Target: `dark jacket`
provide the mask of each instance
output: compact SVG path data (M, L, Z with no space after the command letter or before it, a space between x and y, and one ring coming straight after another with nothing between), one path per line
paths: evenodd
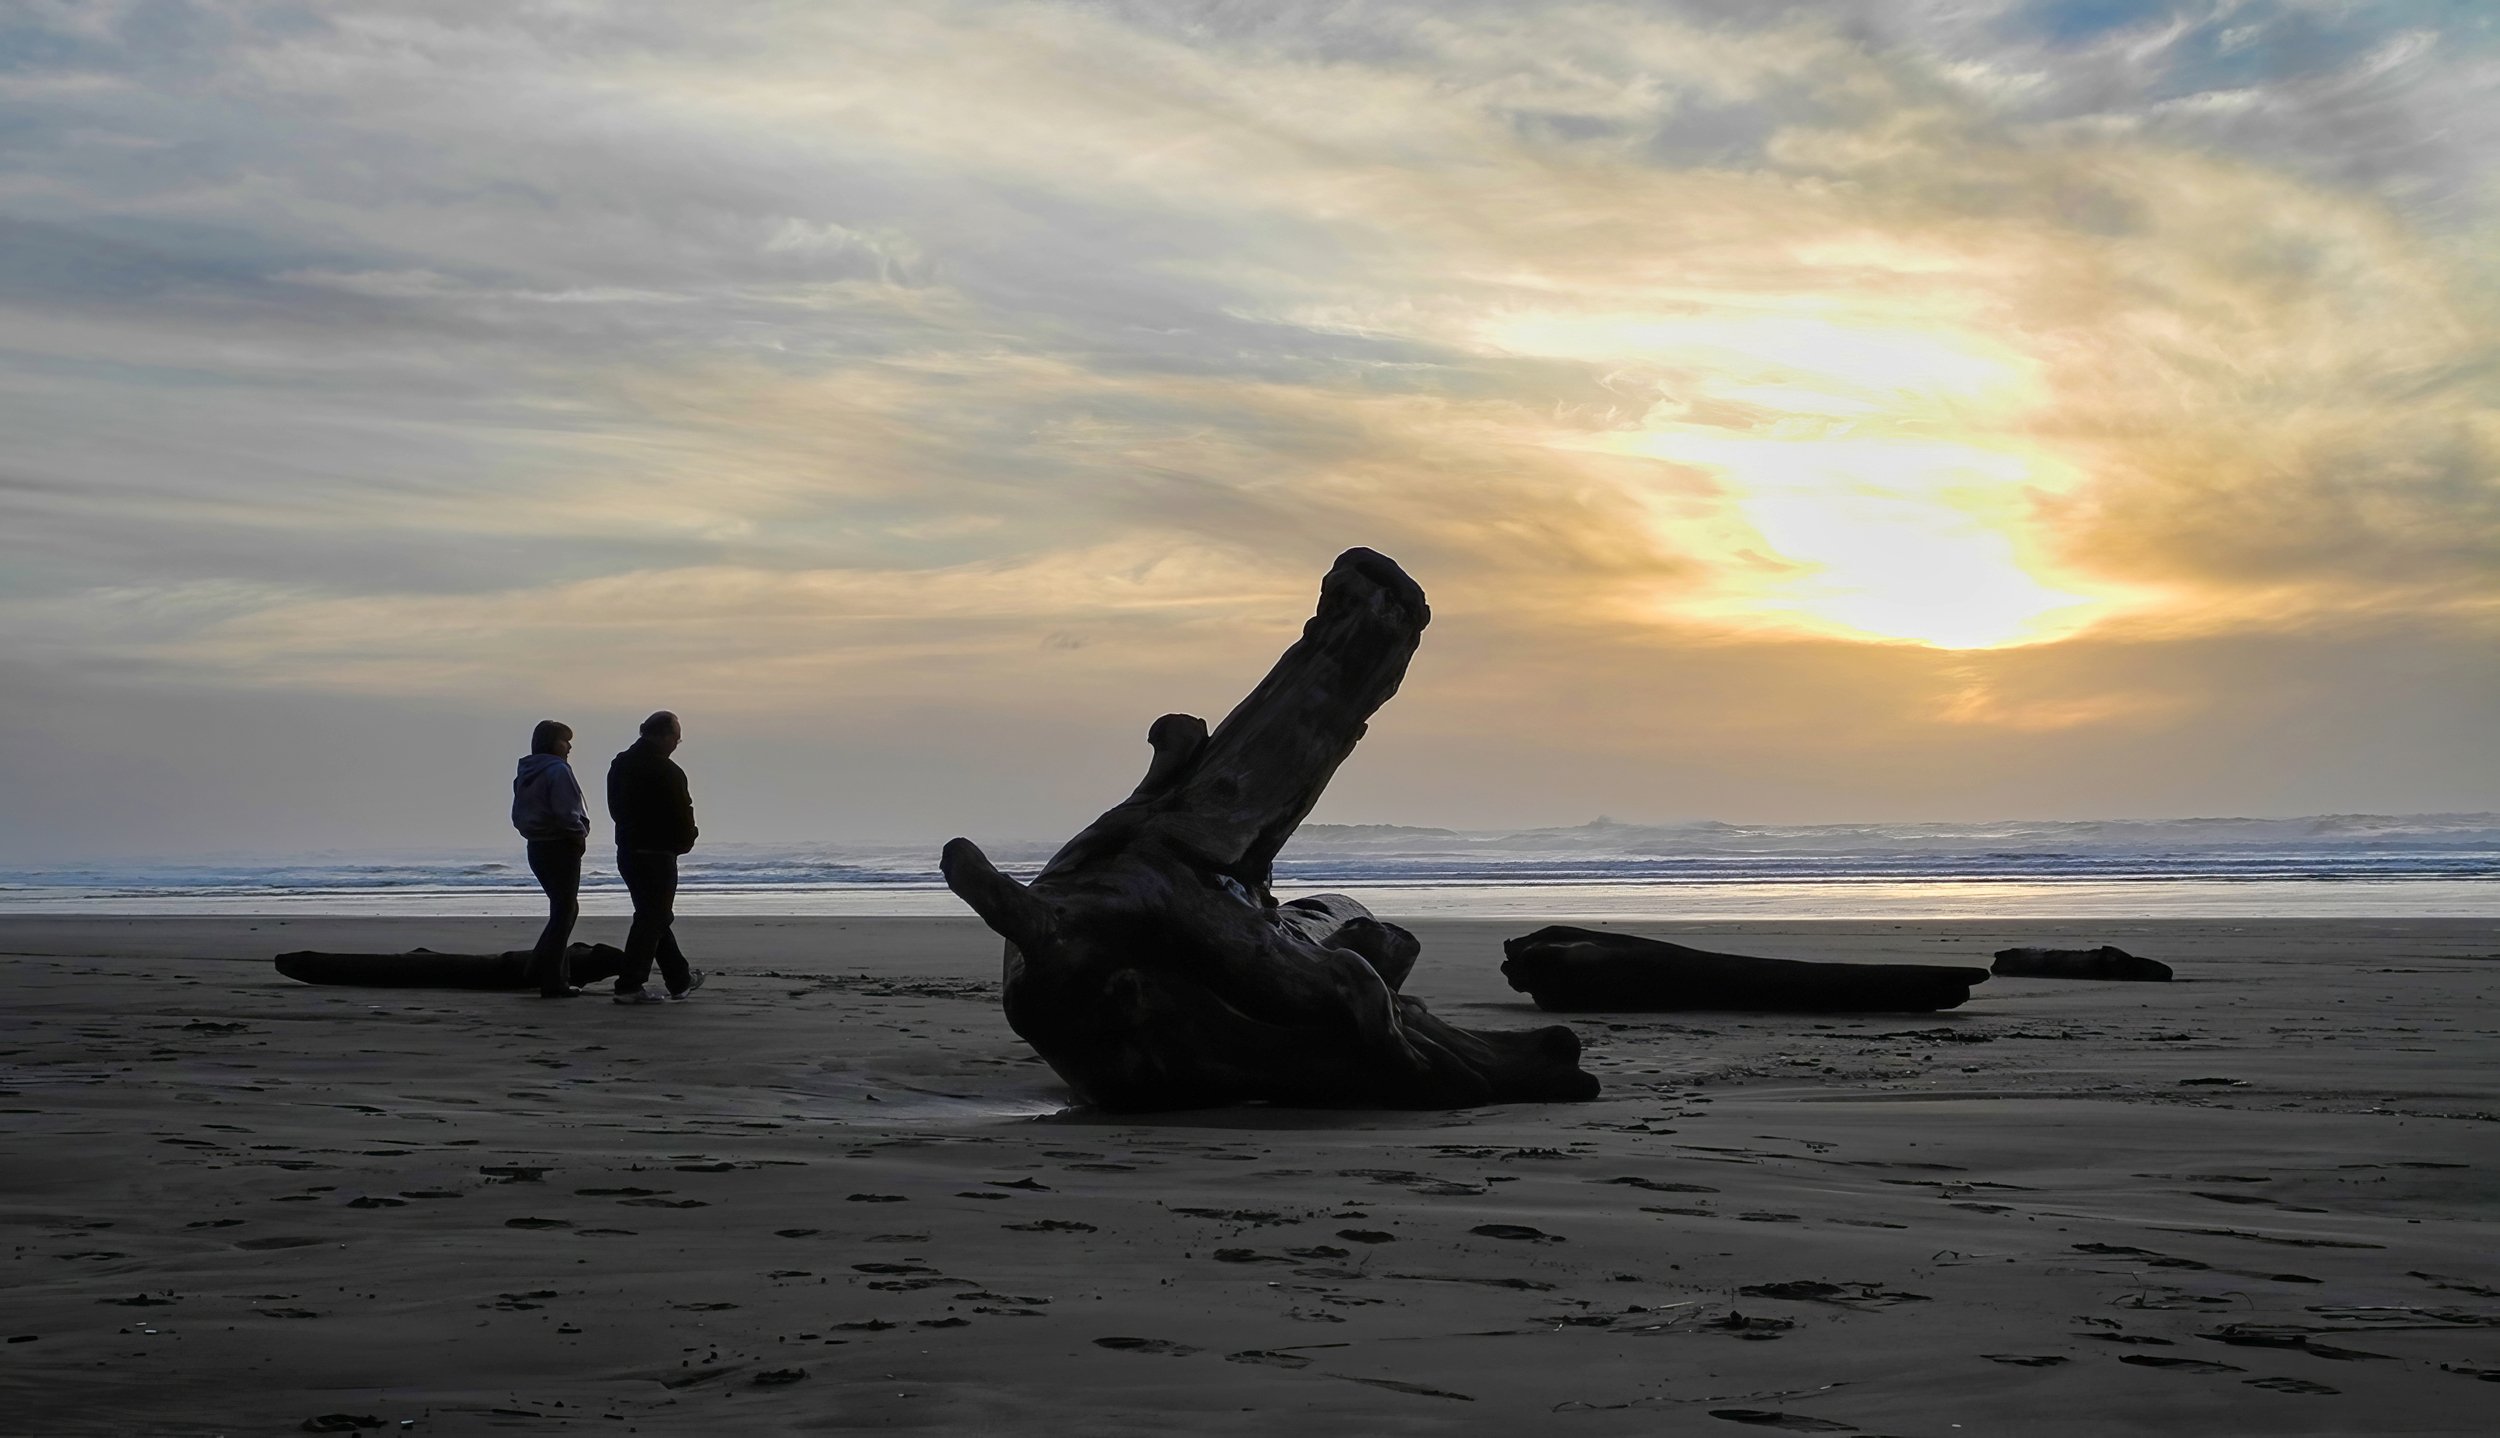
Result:
M546 840L585 837L589 827L581 791L567 761L553 754L533 754L521 758L513 785L512 823L527 840Z
M698 833L685 774L677 764L643 739L616 755L608 773L608 807L615 825L618 849L683 855L694 847Z

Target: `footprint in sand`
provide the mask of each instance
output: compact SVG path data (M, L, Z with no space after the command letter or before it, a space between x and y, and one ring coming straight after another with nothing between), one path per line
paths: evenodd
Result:
M2316 1342L2308 1329L2236 1323L2197 1336L2204 1339L2240 1347L2287 1349L2300 1351L2319 1358L2340 1361L2372 1359L2391 1359L2392 1355L2352 1349Z
M1993 1362L2015 1366L2034 1367L2053 1367L2072 1361L2064 1355L1982 1354L1983 1358Z
M1177 1214L1205 1219L1262 1226L1287 1223L1293 1221L1283 1214L1261 1210L1171 1206L1170 1211Z
M2129 1354L2120 1356L2120 1362L2132 1365L2195 1373L2233 1373L2246 1371L2236 1366L2205 1360L2154 1355Z
M2292 1377L2276 1376L2263 1378L2243 1380L2249 1386L2284 1393L2307 1395L2337 1395L2341 1391L2329 1385Z
M1328 1376L1346 1381L1413 1396L1430 1397L1471 1402L1476 1401L1469 1395L1396 1380L1347 1374L1332 1374Z
M1226 1362L1282 1367L1290 1369L1297 1369L1309 1366L1312 1360L1302 1355L1269 1350L1246 1350L1226 1355Z
M1748 1315L1733 1310L1727 1314L1704 1322L1698 1326L1704 1330L1731 1334L1747 1340L1762 1341L1773 1340L1797 1327L1797 1322L1789 1319Z
M1197 1347L1159 1339L1124 1336L1111 1336L1094 1339L1096 1345L1110 1350L1179 1357L1193 1355L1202 1351Z
M1471 1234L1504 1240L1546 1243L1557 1243L1566 1241L1562 1236L1550 1234L1530 1226L1511 1224L1494 1223L1478 1225L1470 1229Z
M1772 1410L1729 1408L1709 1411L1712 1417L1742 1424L1804 1432L1856 1432L1854 1425L1827 1419Z
M1738 1295L1786 1300L1885 1306L1908 1302L1929 1302L1928 1296L1902 1291L1883 1290L1878 1284L1862 1282L1837 1283L1809 1280L1799 1280L1738 1287Z
M1395 1235L1385 1231L1354 1229L1345 1229L1336 1231L1335 1236L1346 1241L1368 1244L1379 1244L1397 1241Z
M2072 1250L2090 1255L2123 1258L2141 1261L2145 1266L2198 1270L2208 1269L2208 1265L2198 1261L2166 1255L2138 1247L2093 1242L2072 1244Z
M1012 1223L1001 1226L1008 1231L1031 1232L1096 1232L1096 1226L1079 1221L1051 1219L1043 1219L1027 1223Z
M1717 1193L1721 1190L1708 1185L1694 1183L1661 1181L1637 1176L1623 1176L1591 1181L1596 1183L1629 1186L1652 1192L1685 1193Z

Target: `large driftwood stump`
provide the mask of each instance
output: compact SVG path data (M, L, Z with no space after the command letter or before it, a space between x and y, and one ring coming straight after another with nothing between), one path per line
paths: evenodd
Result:
M1338 894L1278 903L1270 893L1271 863L1365 731L1365 720L1395 693L1430 615L1420 588L1388 557L1354 548L1335 561L1302 636L1212 734L1196 716L1168 714L1151 725L1152 763L1135 792L1069 841L1027 886L999 872L970 840L947 844L941 864L948 886L1006 939L1003 997L1007 1021L1086 1102L1108 1109L1160 1110L1263 1101L1291 1106L1433 1108L1594 1097L1597 1081L1578 1067L1579 1042L1568 1028L1483 1033L1450 1026L1398 990L1420 947L1412 935Z
M1504 943L1506 958L1500 970L1514 989L1530 993L1540 1009L1569 1012L1604 1011L1750 1010L1792 1012L1926 1012L1954 1008L1967 1001L1972 986L1989 978L1988 970L1972 967L1911 964L1857 964L1774 959L1717 953L1635 935L1551 925Z

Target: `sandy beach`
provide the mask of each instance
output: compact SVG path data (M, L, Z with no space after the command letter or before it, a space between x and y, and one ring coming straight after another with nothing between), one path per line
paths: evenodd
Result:
M2489 1431L2500 1358L2500 932L2474 921L1745 923L1627 926L1704 946L1791 957L1977 962L2005 944L2113 943L2177 966L2168 986L1992 979L1964 1010L1916 1017L1576 1016L1604 1094L1591 1104L1428 1113L1210 1112L1139 1117L1079 1113L998 1014L996 941L972 919L704 919L679 924L711 983L692 1004L643 1009L515 995L308 988L273 973L282 949L514 948L535 931L525 920L0 918L10 991L0 1014L0 1217L8 1243L0 1430L25 1435L320 1432L775 1433L881 1428L1049 1433L1534 1431L1572 1433L2460 1434ZM1473 1027L1546 1022L1494 972L1509 924L1429 923L1410 992Z

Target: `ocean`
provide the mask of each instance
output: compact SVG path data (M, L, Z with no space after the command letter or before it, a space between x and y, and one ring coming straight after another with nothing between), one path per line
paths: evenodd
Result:
M1305 825L1275 864L1277 893L1350 892L1385 918L1621 919L2500 917L2500 813L2154 820L1751 826L1709 821L1639 825L1604 819L1566 828L1476 832L1386 825ZM544 911L516 841L500 849L380 854L325 853L29 866L0 872L0 913L436 915L528 915ZM679 913L699 915L961 915L968 912L939 882L935 843L706 846L683 862ZM629 910L611 859L594 846L585 869L584 914L613 917ZM1024 878L1038 870L1055 844L983 841L994 862Z

